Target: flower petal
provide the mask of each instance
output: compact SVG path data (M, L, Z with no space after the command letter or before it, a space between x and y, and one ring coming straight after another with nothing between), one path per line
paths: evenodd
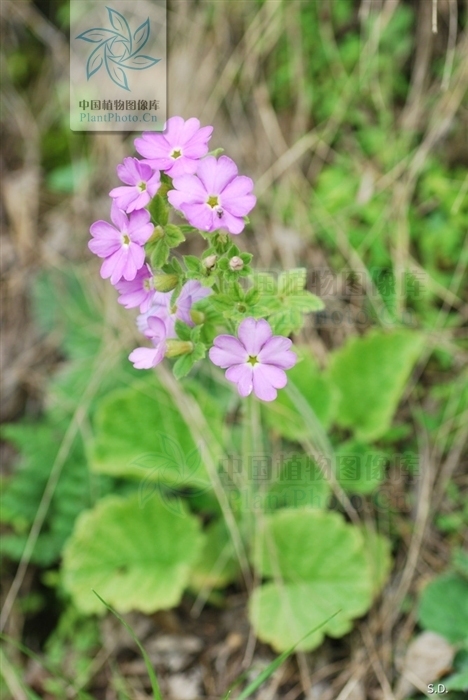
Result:
M118 207L123 211L127 212L129 207L139 196L139 191L135 187L127 186L121 186L112 189L109 193L109 196L114 199Z
M192 117L185 121L182 127L180 137L180 144L184 146L195 136L200 127L200 121L196 118Z
M146 159L154 160L155 159L169 158L171 147L164 134L159 134L152 132L144 132L142 136L134 140L135 147L138 153Z
M91 251L95 254L102 258L106 258L114 254L121 246L120 240L115 240L104 238L94 238L89 241L88 246Z
M250 356L257 356L266 342L271 338L272 334L271 328L267 321L263 319L256 320L252 318L248 318L241 322L238 331L238 336Z
M185 123L183 118L179 116L175 116L168 119L165 125L164 132L165 137L168 143L172 146L181 146L182 144L184 128Z
M116 284L121 279L125 265L127 253L126 249L120 247L115 253L105 259L101 267L100 274L104 279L111 278L111 283Z
M107 221L100 220L91 224L90 230L91 234L96 238L100 238L105 239L119 241L121 240L121 233L110 224Z
M136 198L131 202L127 208L127 213L130 213L134 211L137 211L144 208L149 202L151 198L150 194L149 194L148 190L136 194Z
M218 169L218 160L213 156L208 156L199 162L197 170L197 175L200 179L207 193L213 195L219 194L216 189L216 184Z
M285 387L287 380L286 374L283 370L271 365L258 364L253 367L253 389L256 396L265 401L271 401L276 399L277 395L276 389Z
M145 333L146 336L152 339L158 339L163 340L166 336L166 327L164 322L162 319L155 316L151 316L153 317L148 318L148 329Z
M284 336L273 336L265 343L258 355L259 362L263 364L274 365L283 369L289 369L295 365L297 361L297 356L290 349L292 345L292 341Z
M194 175L183 175L173 179L173 187L184 195L186 202L204 202L207 198L208 194L205 189L200 179ZM168 197L175 191L171 190L168 194Z
M182 176L186 174L194 174L197 170L198 164L198 160L196 159L189 158L183 155L175 160L171 158L169 167L165 168L167 174L172 178L178 177Z
M211 361L224 369L228 367L242 363L246 363L248 359L248 353L240 341L232 335L220 335L215 338L213 347L209 350L209 356Z
M209 206L203 203L196 203L192 204L182 203L179 207L191 225L199 229L209 232L216 230L220 226L214 221L218 221L214 213Z
M238 393L243 397L250 395L252 391L254 378L253 369L252 365L248 364L239 364L231 367L226 371L225 376L227 380L237 384Z
M213 126L207 126L199 129L191 139L184 144L184 155L190 158L197 159L203 157L208 151L208 142L213 131Z
M218 223L218 228L222 228L228 230L230 234L236 235L242 232L245 226L243 218L236 217L231 214L227 209L224 209L223 214Z
M117 174L120 180L126 184L133 186L137 185L141 178L140 174L137 167L138 159L130 157L125 157L122 164L117 165Z
M213 185L213 194L221 194L231 181L235 179L238 173L238 168L234 161L228 157L223 155L217 160L216 174L215 181ZM197 175L200 171L200 167L197 172ZM201 161L200 166L203 162L205 161Z
M126 215L117 205L113 200L111 208L111 219L114 224L118 230L123 231L127 230L128 223L128 219Z
M134 365L135 369L150 369L160 363L164 357L165 349L165 343L160 343L155 349L142 347L137 348L129 355L129 359Z
M122 276L127 280L130 281L134 279L138 271L143 267L145 260L145 251L141 246L135 243L131 242L128 247L127 262Z

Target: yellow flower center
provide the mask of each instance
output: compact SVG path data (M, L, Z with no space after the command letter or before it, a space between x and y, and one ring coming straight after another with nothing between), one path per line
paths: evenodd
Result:
M257 356L251 356L249 355L247 362L249 363L253 366L257 364L258 364Z
M125 245L129 245L130 243L130 239L128 235L127 234L123 234L122 238L124 246Z
M177 159L177 158L181 157L182 153L180 149L174 149L171 154L171 156L173 159Z
M213 195L208 197L207 204L212 208L214 208L218 206L218 197Z
M146 183L144 182L140 182L137 186L140 191L141 192L147 191L146 190Z

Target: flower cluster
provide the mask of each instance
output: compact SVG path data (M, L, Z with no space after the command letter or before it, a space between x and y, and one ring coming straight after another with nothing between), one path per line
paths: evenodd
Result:
M229 234L236 236L244 230L248 215L256 203L251 179L239 174L235 162L218 151L208 153L208 144L213 130L212 126L201 127L199 120L173 117L168 120L162 133L147 132L135 140L135 149L142 158L126 157L116 170L122 185L111 190L111 223L101 220L92 224L89 249L102 259L101 276L109 279L119 293L118 302L128 309L140 309L136 325L152 347L138 347L128 356L137 369L153 368L165 357L177 357L173 369L177 379L183 376L207 353L214 364L226 370L226 379L236 384L241 396L255 395L265 401L275 400L278 389L287 385L286 373L297 362L288 335L302 326L302 314L319 308L319 300L304 289L305 270L282 273L273 292L263 293L250 268L251 255L240 251ZM208 246L200 258L192 255L176 256L173 251L187 236L199 233ZM178 225L169 221L171 206L184 222ZM222 331L236 331L239 337Z

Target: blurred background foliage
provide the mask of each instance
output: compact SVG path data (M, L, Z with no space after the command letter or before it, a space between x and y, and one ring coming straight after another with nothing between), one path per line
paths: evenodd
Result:
M467 4L461 0L436 0L436 34L431 0L193 0L170 0L168 17L169 57L169 112L216 126L211 147L222 147L254 181L258 202L240 246L255 254L256 266L266 271L302 266L308 269L307 288L325 300L325 310L315 315L295 339L305 354L295 379L309 408L317 418L316 437L328 439L335 454L370 455L387 466L378 478L341 485L358 520L387 535L395 561L385 593L350 635L290 661L259 698L405 698L426 690L413 677L433 681L426 662L434 643L445 664L436 673L449 674L450 697L461 698L467 685L466 538L468 525L466 452L468 397L467 367L468 77ZM130 314L117 306L114 291L101 280L86 247L90 222L108 215L108 192L116 183L115 166L133 151L133 134L75 134L68 128L68 2L56 0L2 2L2 257L1 262L4 389L1 402L3 483L2 501L4 608L9 614L0 690L5 698L69 697L146 698L148 689L132 643L120 635L110 621L83 616L63 589L57 569L78 515L111 494L131 497L137 487L120 474L91 471L89 450L102 400L128 388L138 376L126 359L138 337ZM218 527L209 532L209 546L193 571L193 588L175 612L131 617L164 681L168 697L217 697L249 663L254 670L273 657L267 645L252 646L246 615L246 598L230 551L225 569L203 594L209 555L227 535ZM276 404L261 414L276 447L297 445L307 454L310 419L283 393ZM239 447L239 409L231 392L204 368L195 373L192 393L204 407L200 383L229 423L230 448ZM200 494L189 501L207 523L220 514L213 495ZM416 455L419 469L399 472L393 455ZM384 392L374 378L388 365L395 370ZM183 252L199 253L198 242L187 242Z

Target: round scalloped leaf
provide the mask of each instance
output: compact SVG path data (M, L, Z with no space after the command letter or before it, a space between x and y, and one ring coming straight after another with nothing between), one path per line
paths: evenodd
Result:
M263 507L265 512L271 512L281 508L293 508L304 507L324 509L328 506L331 494L330 485L322 471L310 457L303 453L289 455L284 464L274 484L265 494Z
M179 489L190 487L200 490L207 488L210 482L203 461L203 436L195 443L191 431L169 393L157 380L155 376L149 376L143 381L135 382L130 388L114 390L99 403L95 423L95 438L89 449L89 458L92 470L114 476L141 479L146 483L158 481ZM215 436L220 438L222 427L220 412L200 386L188 382L185 388L195 396Z
M336 451L336 475L341 486L346 492L354 494L370 494L382 483L386 473L386 466L388 459L385 453L364 443L354 440L350 440L339 445Z
M468 642L468 580L454 573L449 573L438 577L428 584L422 594L418 614L419 624L426 629L441 635L451 643Z
M339 613L323 627L305 639L297 648L304 650L313 649L321 643L325 634L335 637L341 636L351 629L351 620L365 613L371 605L373 594L372 574L363 536L359 528L347 524L339 514L306 509L280 511L266 518L258 536L254 556L254 565L260 575L275 579L262 585L255 590L249 604L249 616L258 637L278 651L284 651L333 614Z
M391 543L389 539L381 534L363 527L362 531L365 543L364 551L366 556L371 573L371 577L373 582L373 589L374 597L378 595L388 579L392 566L391 547Z
M336 419L339 426L353 430L357 439L364 442L376 440L389 429L394 414L411 371L421 352L425 339L422 334L408 330L400 330L389 333L375 330L363 337L352 338L341 348L333 353L328 372L330 377L341 392Z
M314 413L324 428L328 427L333 419L338 398L338 392L326 374L321 373L309 349L305 348L295 349L299 357L297 364L287 372L289 384L294 386ZM310 436L312 428L309 416L305 415L303 410L285 390L278 393L276 401L261 406L268 426L287 439L299 441Z
M192 566L203 545L204 539L197 519L189 514L183 503L176 509L170 511L156 493L143 506L138 493L127 498L111 497L103 499L93 510L83 513L77 521L74 531L65 548L63 562L63 582L66 589L72 596L77 607L85 613L104 613L102 604L94 594L94 590L121 613L137 610L147 613L170 608L178 604L189 581Z
M201 591L205 588L219 589L224 587L236 579L239 572L239 565L229 532L223 519L215 521L208 526L204 533L206 537L204 545L193 567L190 578L190 589L197 591Z

